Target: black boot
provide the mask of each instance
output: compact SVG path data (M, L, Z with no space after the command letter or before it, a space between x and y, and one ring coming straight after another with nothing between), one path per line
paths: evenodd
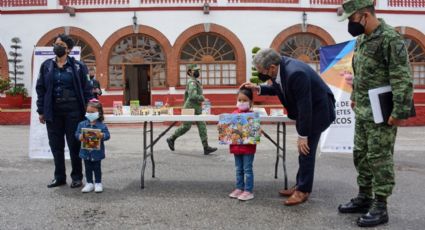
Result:
M373 202L371 209L365 214L358 218L357 223L358 227L372 227L387 223L389 220L387 209L387 206L385 201L380 201L376 198Z
M170 137L166 139L167 142L170 149L170 150L174 151L175 150L174 145L174 139L173 139Z
M209 155L211 153L216 151L218 149L213 147L208 146L206 147L204 147L204 155Z
M368 211L371 206L373 200L363 193L359 193L358 196L352 199L348 203L339 205L338 210L341 213L364 213L368 212Z

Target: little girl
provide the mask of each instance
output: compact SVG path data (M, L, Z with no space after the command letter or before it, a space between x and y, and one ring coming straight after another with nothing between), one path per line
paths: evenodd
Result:
M81 148L79 155L84 161L85 165L86 179L86 184L82 190L83 193L86 193L94 191L97 193L103 192L103 187L101 181L101 160L105 158L105 150L104 141L109 140L110 138L110 134L107 127L103 122L104 118L102 104L96 99L91 99L88 104L85 115L87 119L79 123L78 127L75 134L76 138L82 141L83 139L82 129L85 128L97 129L101 130L100 137L101 141L99 150L90 150ZM93 184L93 172L95 179L95 184Z
M253 165L254 155L256 151L256 144L230 144L230 153L234 154L236 171L236 189L228 195L232 198L236 198L243 201L246 201L254 198L253 189L254 176L253 171ZM237 102L237 109L232 113L244 113L251 112L252 103L253 99L253 94L251 90L245 88L241 88L238 93Z

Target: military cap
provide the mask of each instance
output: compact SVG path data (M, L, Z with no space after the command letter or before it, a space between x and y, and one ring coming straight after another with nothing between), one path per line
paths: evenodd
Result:
M344 21L358 11L362 9L367 7L374 6L374 4L373 0L344 0L342 7L344 11L342 16L340 17L339 21Z
M187 69L196 70L200 70L200 69L197 64L189 64L188 66L187 64Z

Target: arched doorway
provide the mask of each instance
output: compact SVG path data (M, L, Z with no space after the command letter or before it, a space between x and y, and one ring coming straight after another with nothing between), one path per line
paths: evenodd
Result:
M317 26L312 25L308 25L304 31L302 25L294 25L284 30L276 36L271 45L271 47L275 49L282 55L291 57L302 61L310 65L314 69L318 72L320 72L320 67L319 50L321 46L323 46L335 44L335 42L329 33L328 33L323 29Z
M150 36L143 34L132 34L124 37L117 41L111 48L108 63L108 72L109 74L108 89L124 89L124 103L129 104L130 100L139 100L141 105L151 105L151 87L163 87L167 85L166 68L166 55L162 47L157 40Z
M54 42L54 38L59 34L67 34L72 37L75 42L75 46L81 46L81 59L96 76L96 77L101 83L101 87L104 87L103 81L103 77L102 70L99 69L100 57L100 46L96 39L88 32L80 28L74 27L60 27L52 30L43 35L37 43L37 46L51 46Z
M5 78L9 78L9 72L8 57L6 52L2 45L0 43L0 77Z
M86 64L89 70L94 71L96 70L96 57L95 52L91 46L83 39L79 37L74 35L70 35L70 37L74 40L76 48L77 46L81 48L81 55L80 60ZM53 39L46 45L51 46L55 42L53 37Z
M198 64L202 71L200 79L204 85L221 88L226 87L233 88L246 81L246 59L244 47L238 37L230 30L222 26L212 23L205 23L192 26L184 31L176 40L174 47L174 57L179 63L173 69L178 73L170 79L171 86L182 86L186 84L187 79L186 72L187 64L193 63Z
M397 27L396 29L404 36L406 47L408 51L412 72L413 79L413 83L415 88L425 88L425 36L422 32L411 27Z
M197 64L201 70L200 74L202 83L203 85L216 86L233 86L237 84L237 74L236 70L237 65L235 51L233 47L225 38L218 34L212 33L202 33L196 35L186 42L180 52L179 67L179 85L186 85L188 78L187 73L187 64Z

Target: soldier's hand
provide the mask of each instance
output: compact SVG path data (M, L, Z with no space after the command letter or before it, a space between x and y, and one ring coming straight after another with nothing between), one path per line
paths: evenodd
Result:
M398 126L400 125L402 120L394 118L395 117L390 116L388 122L387 121L388 125L393 126Z
M351 104L350 105L353 110L354 110L355 106L356 106L356 102L355 101L351 101Z
M39 116L39 120L41 124L45 124L45 119L43 114L40 114Z

